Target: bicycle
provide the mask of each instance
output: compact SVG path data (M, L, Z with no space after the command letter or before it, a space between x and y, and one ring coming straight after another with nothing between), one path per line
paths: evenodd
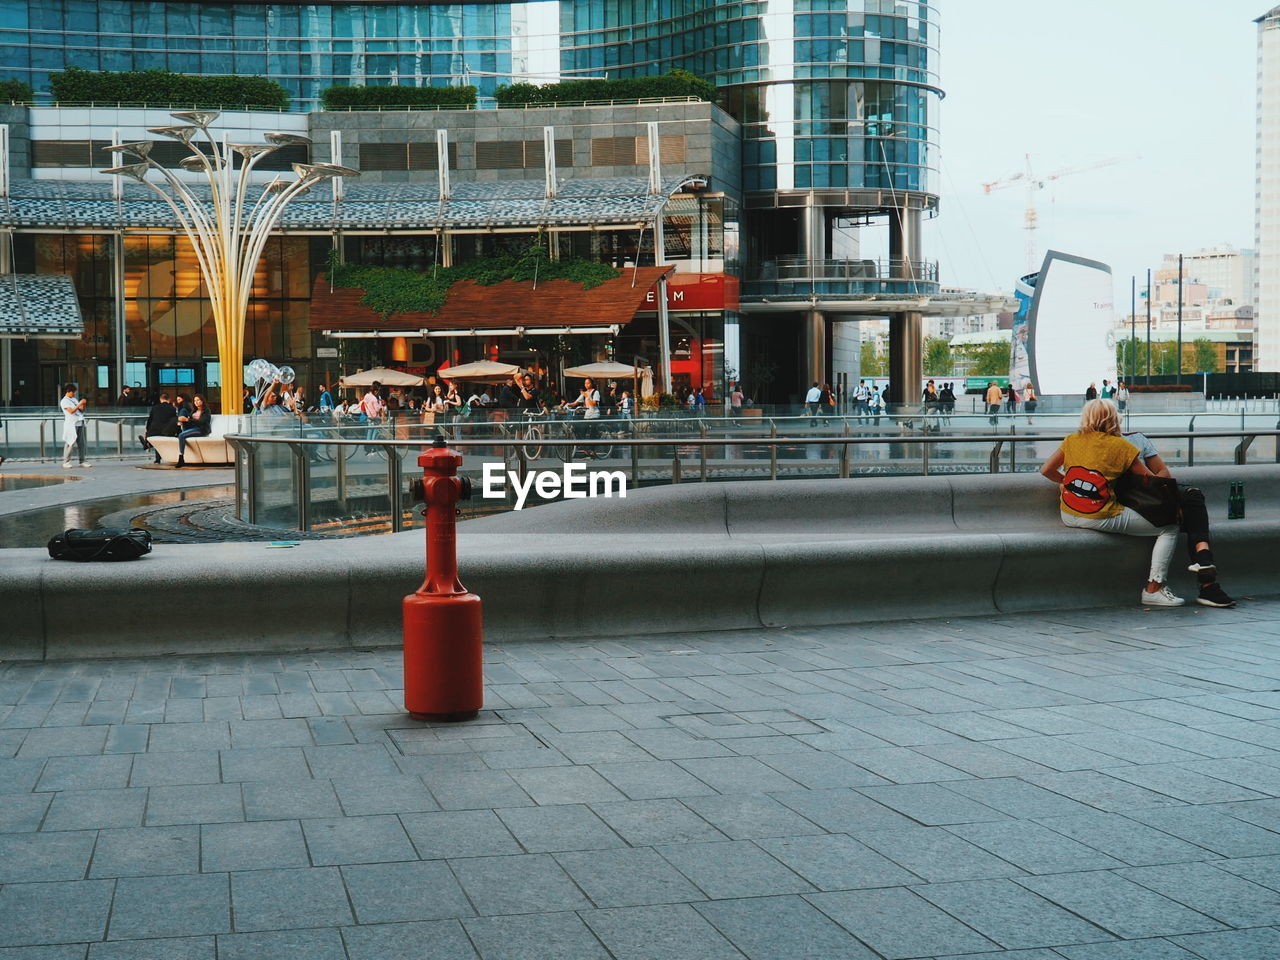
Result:
M522 413L524 420L523 425L518 425L514 431L514 438L520 445L526 460L531 462L540 459L543 454L544 439L547 433L541 422L547 419L548 413L545 407L537 411L525 409Z

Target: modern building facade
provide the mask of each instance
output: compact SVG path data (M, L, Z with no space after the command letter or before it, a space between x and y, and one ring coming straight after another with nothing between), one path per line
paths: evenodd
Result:
M1280 371L1280 6L1276 6L1255 21L1257 28L1257 95L1255 220L1256 284L1255 296L1257 328L1255 368L1260 371Z
M984 313L1003 306L1002 299L941 291L936 265L923 257L920 221L938 213L936 112L940 101L937 9L926 3L877 0L543 0L501 3L194 3L154 0L0 0L0 76L28 80L37 91L37 107L11 110L11 165L15 192L42 181L89 184L108 163L102 149L117 134L127 140L145 120L102 106L41 106L50 73L70 66L109 70L161 67L180 72L260 75L279 81L295 97L293 113L269 116L227 113L223 123L251 130L290 129L313 137L310 160L328 160L337 134L344 162L361 169L369 189L434 184L438 177L437 130L445 130L449 146L444 162L455 178L487 184L516 180L544 183L544 127L549 127L556 169L569 181L647 176L649 124L656 124L661 175L701 182L698 191L673 190L646 253L640 228L613 223L608 231L564 230L565 251L639 265L684 260L686 272L741 279L739 300L707 305L718 330L668 330L674 352L684 341L711 340L725 376L756 383L758 397L780 402L801 395L810 382L856 379L859 320L889 317L894 388L917 382L923 316ZM152 283L194 283L184 270L152 264L180 263L183 242L130 229L126 222L75 226L8 221L8 229L32 238L15 241L13 266L18 270L88 272L79 287L92 343L111 351L95 375L113 390L152 370L128 366L186 354L194 363L198 330L171 335L144 355L132 352L131 301L154 300ZM335 241L344 255L418 263L474 255L529 236L528 225L490 224L488 238L441 241L443 225L401 223L381 240L360 240L338 211L328 229L285 231L264 270L263 343L252 348L305 364L327 346L306 326L313 283ZM498 111L489 97L502 82L662 74L677 67L715 81L720 104L641 104ZM475 111L327 113L318 109L319 92L333 84L474 85L482 97ZM861 238L869 228L887 234L887 258L863 258Z

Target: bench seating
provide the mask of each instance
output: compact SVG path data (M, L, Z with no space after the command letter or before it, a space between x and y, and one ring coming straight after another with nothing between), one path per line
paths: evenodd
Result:
M486 640L489 645L566 638L602 644L623 637L767 627L778 631L779 644L804 643L806 629L838 624L855 634L863 623L1136 605L1150 556L1152 541L1064 527L1059 518L1054 487L1036 474L691 483L631 491L626 499L571 500L463 522L457 538L461 581L483 599ZM284 564L268 560L257 543L157 544L152 555L134 563L82 565L52 562L41 549L0 549L0 648L13 660L396 646L402 642L401 600L423 583L424 533L418 532L300 543ZM1280 594L1280 465L1178 469L1177 474L1205 490L1224 587L1237 598ZM204 576L205 588L185 602L183 630L155 632L152 598L193 576ZM1196 585L1180 543L1170 575L1174 592L1192 599ZM1248 519L1225 520L1228 486L1234 480L1247 481ZM1152 611L1152 637L1173 641L1164 624L1192 629L1185 616L1167 619ZM1233 612L1195 607L1200 630ZM983 637L983 620L962 629Z
M223 436L192 437L187 440L185 456L185 464L190 465L215 464L221 465L234 463L235 454L231 445ZM179 442L177 437L153 436L147 439L159 455L163 463L173 465L177 463Z

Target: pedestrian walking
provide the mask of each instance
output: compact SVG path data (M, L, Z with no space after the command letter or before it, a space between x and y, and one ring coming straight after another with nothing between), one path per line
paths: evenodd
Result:
M809 426L817 426L817 414L822 392L818 382L814 381L806 394L804 403L805 409L805 413L810 417Z
M1038 398L1032 383L1028 382L1024 385L1023 392L1023 403L1025 412L1027 415L1027 424L1031 426L1032 422L1031 415L1035 413L1038 406Z
M869 410L869 403L870 393L865 380L860 380L853 392L854 413L860 424L866 421Z
M987 408L989 423L993 426L998 426L998 417L1003 396L1003 392L997 383L993 379L989 384L985 394L985 401Z
M1005 404L1005 412L1016 416L1019 400L1019 396L1011 381L1006 387Z
M939 400L941 412L949 421L954 413L956 403L956 399L952 383L948 382L943 386L939 392Z
M1120 412L1123 413L1127 410L1130 394L1128 386L1122 381L1118 381L1117 385L1116 396L1117 405Z

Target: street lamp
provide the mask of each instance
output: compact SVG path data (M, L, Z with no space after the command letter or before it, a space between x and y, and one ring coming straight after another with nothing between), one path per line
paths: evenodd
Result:
M169 206L194 250L213 311L221 372L223 413L236 409L243 385L243 347L247 310L257 266L267 240L289 202L325 179L360 176L358 170L330 163L293 163L293 178L277 177L262 187L256 198L249 197L249 177L260 159L284 146L311 144L310 138L288 133L267 133L260 144L229 143L225 133L219 141L208 129L220 113L196 110L171 113L180 124L150 128L149 133L179 141L194 151L179 163L185 171L205 174L210 188L210 200L200 199L171 171L150 157L154 142L144 141L106 147L133 160L100 172L128 177L148 187ZM198 133L202 135L208 146L193 145ZM148 178L152 170L161 173L161 183ZM242 158L237 170L235 156Z

